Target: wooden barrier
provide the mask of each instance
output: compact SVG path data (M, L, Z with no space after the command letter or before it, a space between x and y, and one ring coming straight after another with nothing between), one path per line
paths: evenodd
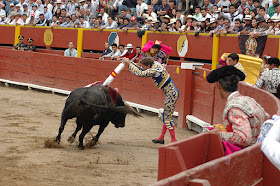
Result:
M71 91L75 89L97 81L104 81L112 71L120 63L116 61L99 60L95 59L66 57L55 54L20 51L2 48L0 48L0 79L32 84L59 89ZM129 72L127 67L125 68L112 84L113 87L118 87L123 98L127 101L155 108L163 108L164 96L162 89L157 89L150 78L144 78L138 77ZM178 125L181 128L186 127L185 116L186 114L190 114L190 97L188 97L188 101L186 103L184 98L186 87L189 95L191 94L191 84L185 81L182 77L192 77L192 69L181 69L176 66L168 66L167 69L181 94L176 105L176 110L179 114Z
M267 159L261 151L260 148L261 144L259 143L252 146L224 157L219 158L198 166L188 170L182 172L176 175L157 182L154 186L192 185L199 185L203 186L214 185L224 185L228 186L243 185L262 185L266 186L275 185L280 185L280 171L273 166ZM186 145L185 148L189 148Z
M12 45L16 42L15 38L21 33L26 39L30 37L34 39L34 45L48 48L68 48L68 41L73 41L75 46L78 50L80 57L83 50L101 51L104 50L104 43L109 40L112 42L119 41L119 44L125 44L132 43L134 47L141 46L149 40L161 40L163 44L172 47L171 57L179 57L178 48L183 46L178 46L178 41L181 36L186 37L188 42L188 50L186 54L182 59L187 58L207 60L212 60L213 65L217 63L217 59L224 53L229 52L233 52L240 53L237 35L224 35L217 37L211 37L206 34L200 34L196 38L193 33L184 34L167 32L155 32L147 31L142 38L138 37L136 31L120 32L116 30L106 30L100 31L96 29L88 29L66 28L54 27L56 28L36 26L35 27L29 26L0 26L0 32L4 37L0 37L0 44L8 44ZM280 36L268 36L267 42L263 54L273 56L280 56L280 50L279 46L280 40ZM45 40L51 40L48 45ZM115 39L116 34L118 37ZM48 33L45 33L47 29ZM17 32L15 31L17 27Z
M220 157L224 156L224 151L221 139L217 134L203 133L178 142L172 143L159 148L159 153L158 176L158 180L160 180L174 175L186 170Z
M193 88L192 99L193 97L192 106L192 114L202 120L212 124L222 123L222 114L225 106L226 100L223 100L216 89L215 84L211 84L206 81L206 76L210 73L210 69L200 68L196 68L193 82ZM265 110L271 116L275 114L280 114L280 102L276 97L269 93L261 89L257 89L242 82L239 85L239 90L241 94L254 98Z

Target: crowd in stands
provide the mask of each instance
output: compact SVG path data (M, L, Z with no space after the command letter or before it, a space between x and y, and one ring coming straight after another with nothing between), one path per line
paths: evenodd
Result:
M39 26L66 27L85 28L96 28L100 30L107 29L118 29L119 31L136 30L145 31L188 32L202 33L217 34L252 34L256 37L262 35L280 35L280 13L279 0L204 0L188 1L187 5L183 0L99 0L44 0L0 0L0 24Z

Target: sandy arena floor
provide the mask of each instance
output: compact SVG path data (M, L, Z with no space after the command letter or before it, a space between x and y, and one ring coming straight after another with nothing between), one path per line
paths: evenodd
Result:
M143 114L143 118L138 119L131 116L127 116L125 128L117 129L111 124L106 128L99 140L100 144L91 149L80 150L76 147L78 146L77 137L72 145L67 142L68 137L72 134L75 128L75 120L68 121L63 132L61 144L64 148L54 149L44 148L44 140L57 136L57 134L60 123L60 115L65 103L64 96L36 91L22 90L18 88L6 87L0 86L0 169L0 185L107 185L148 185L157 182L158 150L159 145L153 144L150 140L160 135L162 123L158 117L152 114ZM183 129L176 129L176 134L177 140L184 139L196 133ZM97 131L99 127L95 126L90 133L94 135ZM167 132L166 138L166 142L170 144L170 137ZM91 139L91 135L86 135L85 140Z

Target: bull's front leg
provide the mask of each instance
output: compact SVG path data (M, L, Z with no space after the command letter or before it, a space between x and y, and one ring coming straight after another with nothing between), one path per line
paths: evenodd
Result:
M109 121L105 123L102 123L100 124L98 132L96 136L94 137L93 138L93 139L96 143L98 141L100 136L103 132L106 127L108 126L109 122Z
M78 148L81 148L79 149L84 150L83 140L85 135L88 133L93 126L94 125L90 124L86 123L87 124L84 124L82 132L79 137L79 143Z

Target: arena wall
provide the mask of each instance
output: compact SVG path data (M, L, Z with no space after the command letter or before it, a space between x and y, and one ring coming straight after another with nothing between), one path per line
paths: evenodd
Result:
M195 38L194 33L180 34L182 33L160 32L155 32L147 31L142 38L138 37L136 31L134 30L126 32L119 32L116 30L106 30L100 31L96 29L68 28L52 27L30 26L0 26L0 32L4 37L0 37L0 44L9 44L11 45L18 42L17 38L20 34L24 36L26 41L28 37L34 38L34 45L44 47L49 48L62 49L67 48L69 41L74 41L76 47L80 58L83 50L100 51L104 49L104 41L116 42L119 41L119 44L126 44L131 43L135 46L141 46L150 40L160 40L164 44L172 47L171 57L181 57L182 62L186 58L208 60L212 60L213 64L217 64L217 58L224 53L233 52L240 53L237 35L228 34L217 37L211 37L207 34L200 34ZM280 36L276 36L268 36L267 42L263 54L274 56L280 56L279 40ZM178 41L182 39L181 36L186 36L188 45L186 56L179 56L178 52L182 47L182 42L178 45Z
M59 55L44 53L17 51L9 49L0 48L0 79L4 79L24 83L29 83L42 86L71 91L75 89L97 81L104 81L120 62L85 58L78 58L66 57ZM209 84L205 79L210 70L202 68L188 69L177 66L168 65L167 69L180 92L180 96L177 102L175 111L179 112L178 119L178 128L187 127L186 122L186 116L191 114L211 124L222 123L222 112L226 101L220 98L214 84ZM150 78L145 78L137 77L132 74L125 68L111 85L117 87L125 100L135 103L159 109L163 108L164 96L161 90L157 89ZM240 91L245 95L251 96L257 100L271 116L274 114L280 114L280 105L279 100L272 95L260 89L254 88L241 83L240 86Z

